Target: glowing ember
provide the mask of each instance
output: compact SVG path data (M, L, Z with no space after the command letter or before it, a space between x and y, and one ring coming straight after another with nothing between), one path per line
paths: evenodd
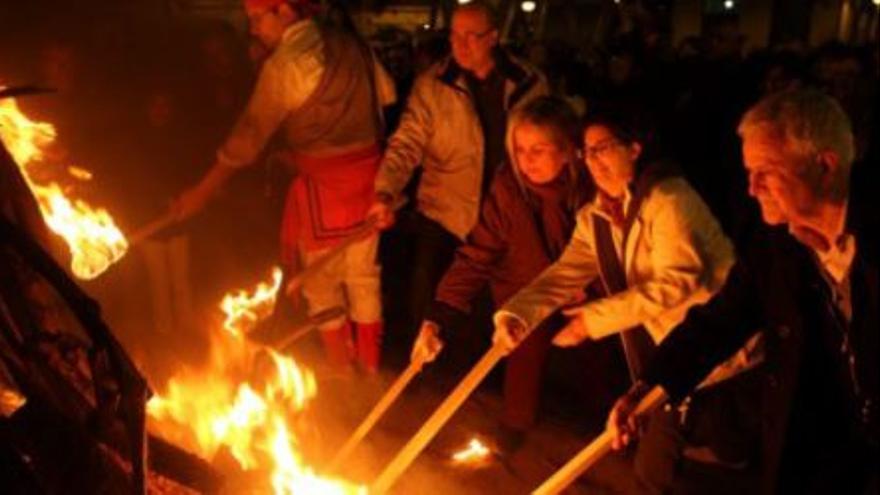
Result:
M170 381L164 394L155 396L147 404L151 428L169 440L196 452L206 459L212 459L223 446L244 470L267 471L266 489L278 494L366 494L368 489L343 481L319 477L304 461L297 448L298 442L293 425L303 418L303 412L317 391L314 375L289 358L267 349L257 347L243 337L250 327L269 314L280 282L280 269L273 272L273 283L260 284L251 295L240 291L226 296L220 306L226 314L225 330L212 333L211 358L207 368L199 370L184 370Z
M491 452L478 438L472 438L467 447L453 454L452 460L457 463L474 463L482 461L486 459L490 456Z
M88 170L73 166L67 168L68 174L75 178L79 180L86 181L93 179L93 174Z
M61 186L54 182L39 184L33 177L33 168L44 162L43 150L54 141L56 135L54 127L48 123L31 121L18 109L15 99L0 100L0 138L8 149L19 166L27 183L37 200L44 220L52 231L64 238L72 254L71 269L78 278L89 279L95 278L124 255L128 247L127 241L108 213L102 209L94 209L84 201L68 198ZM91 177L91 173L83 169L71 167L70 174L82 180Z
M282 279L282 269L275 267L272 274L272 283L260 282L251 295L242 290L232 294L226 294L221 303L221 308L226 315L226 319L224 323L224 328L235 335L243 335L259 321L266 317L272 312L276 298Z

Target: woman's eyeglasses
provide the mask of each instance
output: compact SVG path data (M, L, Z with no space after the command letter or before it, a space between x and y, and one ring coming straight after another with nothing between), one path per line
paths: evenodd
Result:
M592 146L585 146L582 152L583 156L589 159L594 159L602 156L612 149L622 145L623 143L615 139L609 139Z

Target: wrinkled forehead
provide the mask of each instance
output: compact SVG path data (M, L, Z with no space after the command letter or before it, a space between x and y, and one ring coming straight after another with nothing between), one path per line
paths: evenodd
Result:
M746 168L763 168L786 167L791 165L796 161L796 157L787 148L785 135L780 131L768 126L759 126L746 130L742 135L742 144L743 160Z
M491 28L491 23L488 17L488 14L481 10L477 9L461 9L456 11L453 15L451 23L452 31L460 33L481 33Z

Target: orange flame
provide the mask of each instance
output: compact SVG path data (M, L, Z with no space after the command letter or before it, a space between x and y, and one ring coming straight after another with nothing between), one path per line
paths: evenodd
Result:
M272 273L272 283L260 282L251 295L243 291L239 291L225 295L221 303L221 308L226 315L223 328L235 335L242 335L259 321L268 316L272 311L282 279L282 269L275 267Z
M452 460L457 463L468 464L480 462L488 458L491 453L490 449L485 446L478 438L472 438L467 447L457 452L452 455Z
M50 123L32 121L20 111L14 99L0 100L0 138L13 156L37 201L44 219L49 228L65 240L72 255L71 270L79 278L92 279L104 272L109 266L119 260L127 251L128 243L110 215L103 209L95 209L82 200L70 200L58 183L38 184L33 178L30 169L44 160L43 150L55 140L56 135L54 127ZM71 174L78 178L91 177L89 172L80 168L71 168Z
M343 481L319 477L304 461L297 449L298 440L291 427L292 421L300 416L317 392L315 377L311 371L301 367L292 359L265 348L260 349L243 337L251 327L269 314L280 284L280 269L274 269L271 283L263 282L251 294L241 291L225 296L220 306L226 314L225 330L213 333L210 364L204 370L185 370L169 382L166 392L150 400L147 405L152 427L169 440L191 449L209 460L224 445L243 470L272 468L271 479L266 480L276 494L367 494L366 488ZM259 364L268 364L258 386L248 380Z

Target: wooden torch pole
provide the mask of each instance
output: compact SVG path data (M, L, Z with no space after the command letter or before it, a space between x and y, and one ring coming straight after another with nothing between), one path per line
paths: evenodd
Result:
M536 489L531 495L554 495L560 493L599 460L611 450L613 435L606 429L586 447ZM641 414L657 406L666 399L666 395L660 386L653 388L642 400L637 407L635 414Z
M396 400L410 382L422 369L424 362L420 360L411 363L399 376L345 443L328 465L327 470L331 472L335 471L350 454Z
M128 239L130 247L131 246L138 244L162 230L173 225L176 221L175 217L169 214L165 214L142 227L130 235Z
M373 495L383 494L389 489L430 441L492 369L506 354L499 346L493 346L479 361L416 433L372 484L369 492Z

